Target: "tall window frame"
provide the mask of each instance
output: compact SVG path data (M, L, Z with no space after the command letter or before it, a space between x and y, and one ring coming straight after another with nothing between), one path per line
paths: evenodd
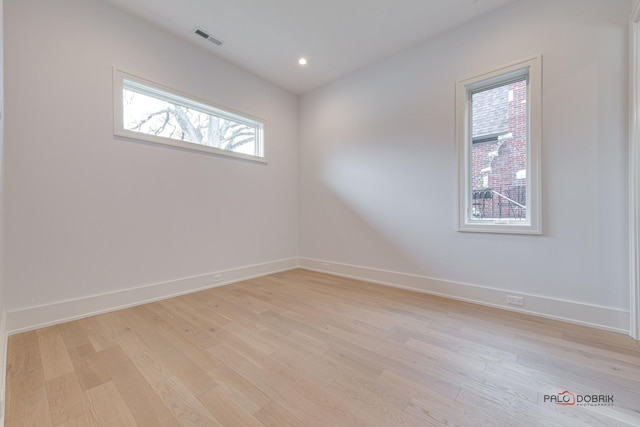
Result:
M640 341L640 0L635 1L630 20L630 50L629 54L630 60L630 77L629 82L631 91L630 102L629 180L629 268L630 290L630 316L629 335L635 339Z
M542 122L542 57L536 56L484 74L461 81L456 84L456 142L458 162L458 231L465 232L524 234L542 235L541 170ZM519 221L504 219L474 217L473 211L472 160L472 149L474 142L472 120L472 98L473 94L509 83L523 77L527 80L526 95L527 123L526 132L526 217Z
M266 121L257 117L245 113L177 90L149 80L131 74L114 67L113 72L114 114L114 134L121 137L183 148L185 149L247 160L260 163L268 163L265 153L265 144L264 137ZM178 107L191 113L223 121L232 125L239 125L253 133L254 137L249 144L254 145L253 153L248 153L206 144L198 141L193 141L149 133L141 129L137 130L131 129L125 124L125 97L128 92L156 101L163 102L172 107Z

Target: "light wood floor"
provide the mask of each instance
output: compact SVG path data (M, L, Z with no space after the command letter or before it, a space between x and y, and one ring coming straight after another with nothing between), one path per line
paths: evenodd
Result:
M9 339L6 410L7 426L278 426L572 426L640 426L640 344L625 336L301 270L296 270L13 336ZM544 403L544 394L557 394L567 389L576 394L614 395L614 406L577 407Z

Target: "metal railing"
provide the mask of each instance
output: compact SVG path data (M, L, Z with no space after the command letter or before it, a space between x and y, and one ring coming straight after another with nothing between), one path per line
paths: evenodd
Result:
M523 185L519 186L510 186L475 189L472 192L472 215L474 219L510 219L521 220L526 219L526 186Z

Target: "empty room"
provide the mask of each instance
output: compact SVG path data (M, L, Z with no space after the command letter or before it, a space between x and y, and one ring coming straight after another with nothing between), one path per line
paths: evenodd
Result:
M640 0L268 0L0 0L0 426L46 426L640 426L640 15Z

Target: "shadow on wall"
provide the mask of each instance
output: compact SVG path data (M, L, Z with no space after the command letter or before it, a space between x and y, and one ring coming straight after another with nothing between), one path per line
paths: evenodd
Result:
M395 270L400 265L405 265L406 271L416 274L432 274L436 265L430 265L428 252L439 245L438 236L430 233L427 224L442 220L443 214L446 222L441 226L454 233L454 218L445 214L452 213L454 202L451 181L447 179L437 182L433 179L434 171L430 171L425 160L426 152L419 152L424 143L418 140L399 141L390 139L351 144L340 144L331 151L327 152L322 165L321 175L324 186L365 223L386 241L392 244L388 250L378 247L367 247L365 242L353 238L355 234L352 227L339 233L341 238L346 234L353 237L343 242L342 250L353 252L367 252L369 256L355 257L366 260L377 259L384 265L366 266L383 268L385 264L393 265ZM340 218L333 226L340 227L344 219Z

